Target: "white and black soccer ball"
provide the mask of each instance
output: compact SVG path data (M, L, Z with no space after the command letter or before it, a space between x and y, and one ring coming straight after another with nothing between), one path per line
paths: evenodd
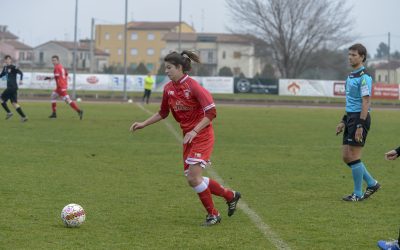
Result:
M66 227L78 227L85 221L86 215L86 214L84 210L81 205L75 204L68 204L62 209L61 214L61 218L63 222Z

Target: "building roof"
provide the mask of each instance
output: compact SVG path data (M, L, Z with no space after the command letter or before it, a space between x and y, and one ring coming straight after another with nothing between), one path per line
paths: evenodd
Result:
M178 26L179 26L179 22L129 22L128 25L128 31L129 29L134 30L171 30ZM184 22L182 22L182 24L187 24Z
M18 37L7 30L7 26L3 25L0 25L0 40L17 40L18 38Z
M230 43L237 43L246 44L250 43L254 41L254 37L245 35L232 34L226 33L181 33L181 41L184 42L207 42ZM166 41L179 41L179 34L175 32L170 32L165 35L163 39Z
M36 47L38 47L43 46L50 43L53 43L65 48L66 49L72 51L74 50L74 42L72 41L49 41L49 42L42 44ZM89 41L91 40L84 40L80 42L78 42L77 50L80 51L89 51L90 49L90 45ZM95 55L98 55L109 56L109 53L106 53L105 51L95 48Z
M395 70L399 68L400 68L400 61L391 61L388 63L382 63L375 66L375 69L380 70Z
M33 48L23 43L16 40L12 40L8 41L4 41L4 43L10 45L16 49L19 50L32 50Z

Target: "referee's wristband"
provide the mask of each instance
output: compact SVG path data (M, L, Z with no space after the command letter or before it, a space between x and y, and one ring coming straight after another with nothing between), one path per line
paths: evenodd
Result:
M357 128L361 127L365 127L366 123L366 120L364 119L359 118L357 124Z

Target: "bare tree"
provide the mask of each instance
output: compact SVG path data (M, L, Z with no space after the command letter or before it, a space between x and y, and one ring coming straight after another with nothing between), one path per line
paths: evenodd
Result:
M273 59L280 72L282 77L296 77L304 71L311 53L325 46L335 49L351 41L350 34L352 27L352 21L349 17L349 9L346 7L345 0L225 0L231 12L235 27L229 27L236 33L245 33L253 35L263 40L272 52Z

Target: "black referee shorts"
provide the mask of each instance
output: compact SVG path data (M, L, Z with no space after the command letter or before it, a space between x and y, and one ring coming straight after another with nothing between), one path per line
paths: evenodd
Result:
M1 100L2 98L3 102L7 102L9 99L12 103L16 103L18 102L17 97L17 89L11 88L6 88L1 95Z
M360 112L347 112L347 119L345 122L345 129L343 135L343 145L359 146L363 147L365 144L369 129L370 129L371 121L370 114L368 113L366 120L365 125L363 128L363 138L362 142L359 142L355 140L355 133L357 128L356 127L358 120L360 116Z

